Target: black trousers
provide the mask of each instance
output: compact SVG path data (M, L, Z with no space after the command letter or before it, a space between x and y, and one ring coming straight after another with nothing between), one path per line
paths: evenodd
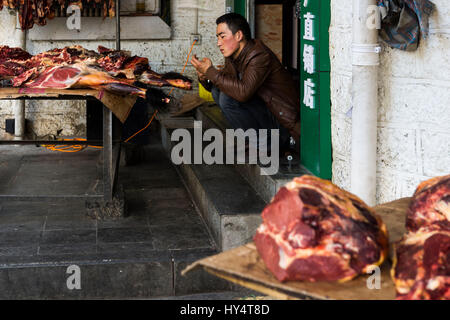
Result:
M234 99L222 92L217 87L213 87L211 91L214 100L220 108L226 119L233 128L234 129L242 129L245 131L249 129L254 129L258 132L259 129L265 129L269 130L268 134L270 140L270 131L272 129L278 129L280 140L279 142L280 150L284 150L289 148L290 135L288 130L281 125L266 106L263 100L258 97L254 97L248 101L243 103ZM270 141L269 139L268 145L270 148Z

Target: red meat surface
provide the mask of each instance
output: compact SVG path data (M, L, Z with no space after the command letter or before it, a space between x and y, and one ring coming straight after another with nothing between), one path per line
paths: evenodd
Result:
M395 284L397 293L397 299L406 300L427 300L450 299L450 175L430 179L423 182L417 187L407 211L406 223L407 233L394 246L395 250L393 267L390 272Z
M386 227L380 218L361 200L355 196L339 188L330 182L308 175L297 178L280 189L271 202L262 212L263 223L258 229L254 238L255 244L262 259L268 268L279 281L293 280L316 281L344 281L349 280L366 271L369 266L381 264L387 255L388 247L388 239Z

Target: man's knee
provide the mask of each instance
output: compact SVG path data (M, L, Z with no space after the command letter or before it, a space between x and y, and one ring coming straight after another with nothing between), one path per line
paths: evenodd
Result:
M220 104L222 109L227 110L231 110L240 107L240 103L236 100L227 95L222 92L220 95Z
M240 106L240 103L236 100L222 92L218 89L214 87L211 92L212 92L213 98L222 110L227 110L234 109Z
M217 105L218 104L219 106L220 102L220 92L218 88L214 86L213 86L211 90L211 93L213 98Z

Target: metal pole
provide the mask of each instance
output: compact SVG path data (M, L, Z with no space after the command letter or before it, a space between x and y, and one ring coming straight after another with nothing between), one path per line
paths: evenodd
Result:
M116 50L121 50L120 35L120 8L121 2L120 0L116 0Z
M20 100L22 101L18 101L14 102L14 113L15 125L14 140L23 140L25 135L25 100ZM23 30L18 32L20 32L20 47L24 50L26 51L26 36L27 30ZM19 20L18 15L16 17L17 21Z
M103 167L103 174L104 196L104 201L111 201L113 196L113 175L112 170L113 172L112 145L113 144L112 137L112 112L107 107L103 106Z

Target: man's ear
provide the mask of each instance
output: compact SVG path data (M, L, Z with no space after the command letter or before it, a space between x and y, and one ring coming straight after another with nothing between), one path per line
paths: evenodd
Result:
M240 30L238 30L234 35L235 39L240 42L240 41L244 40L244 36L242 31Z

